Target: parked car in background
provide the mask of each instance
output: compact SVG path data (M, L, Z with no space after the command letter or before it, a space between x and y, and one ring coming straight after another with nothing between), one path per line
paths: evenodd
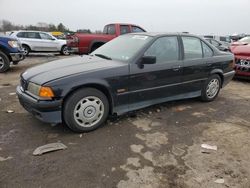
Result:
M225 43L223 42L227 43L231 43L232 41L231 37L230 36L226 36L212 35L204 35L203 37L205 38L214 39L220 42Z
M69 53L67 49L66 40L57 39L57 38L46 32L38 31L28 31L24 30L26 31L16 31L12 33L11 32L11 36L17 37L20 41L22 45L23 50L25 55L27 55L31 52L59 52L63 55L69 55Z
M129 111L172 100L176 100L185 98L200 97L204 101L213 101L219 93L220 89L228 83L233 77L235 73L234 69L234 56L230 53L221 52L203 39L193 35L173 33L169 34L141 33L123 35L107 43L99 48L89 55L81 56L59 60L31 68L24 72L21 76L21 85L17 87L17 92L20 102L24 108L41 120L50 123L59 123L63 121L73 130L79 132L85 132L93 130L97 128L103 124L109 114L115 114L119 115Z
M52 32L49 33L58 39L61 39L66 40L66 36L63 32L57 31L54 31Z
M223 42L225 43L223 43L214 39L210 38L205 38L209 43L213 45L217 48L222 51L229 51L229 48L230 44L228 43Z
M20 42L16 39L12 37L1 35L0 36L0 73L7 71L10 67L10 65L11 61L14 65L17 65L19 61L23 60L24 58L24 57L22 49Z
M235 55L235 65L236 77L246 78L250 79L250 37L244 37L236 42L232 43L230 47L230 51Z
M70 52L80 54L87 54L95 50L107 42L115 38L120 35L128 33L145 32L145 30L139 26L131 24L123 24L118 23L114 24L109 24L105 26L103 30L103 34L94 34L80 33L76 33L72 35L67 36L67 45Z

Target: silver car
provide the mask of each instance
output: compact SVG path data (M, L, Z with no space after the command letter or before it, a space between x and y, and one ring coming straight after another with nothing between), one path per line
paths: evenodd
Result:
M69 53L67 49L66 40L58 39L46 32L38 31L28 31L24 30L26 31L16 31L12 33L11 32L11 36L18 38L22 45L24 53L26 56L30 53L28 52L59 52L63 55L69 55Z

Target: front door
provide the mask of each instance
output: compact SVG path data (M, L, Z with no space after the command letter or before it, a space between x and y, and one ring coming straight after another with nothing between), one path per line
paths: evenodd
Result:
M130 110L136 109L158 103L163 102L179 94L179 90L181 82L183 62L180 59L180 54L179 41L177 36L167 36L156 39L152 45L145 51L144 56L156 56L156 64L147 64L142 67L138 66L136 63L130 65L130 86L129 90Z
M61 49L58 49L58 46L60 46L58 40L46 33L40 33L41 38L40 45L40 50L38 51L58 51Z

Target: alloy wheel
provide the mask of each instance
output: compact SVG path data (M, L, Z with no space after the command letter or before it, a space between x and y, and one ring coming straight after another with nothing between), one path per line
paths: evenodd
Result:
M206 92L207 97L211 99L215 97L217 94L219 90L220 84L219 80L217 79L212 79L209 83L207 87Z
M4 61L2 57L0 57L0 68L1 70L4 66Z

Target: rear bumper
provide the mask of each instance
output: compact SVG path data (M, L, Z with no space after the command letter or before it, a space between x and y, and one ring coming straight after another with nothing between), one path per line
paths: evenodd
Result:
M77 47L68 47L69 54L70 53L77 53L78 55L79 51L79 48Z
M20 53L11 53L9 54L13 62L18 62L24 59L25 57L22 52L18 52Z
M63 122L62 121L61 113L62 105L62 100L38 100L30 96L21 90L20 86L18 86L16 90L16 92L18 96L20 104L29 112L35 116L35 117L44 122L49 123L55 124Z
M235 74L235 71L234 70L223 74L224 79L222 87L225 87L233 78Z

